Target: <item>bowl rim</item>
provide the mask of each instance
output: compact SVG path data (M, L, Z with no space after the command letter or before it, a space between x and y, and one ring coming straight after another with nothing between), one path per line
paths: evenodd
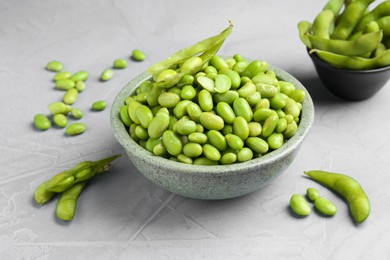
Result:
M178 171L193 175L198 175L211 174L215 177L228 174L230 175L241 174L251 169L253 170L260 165L269 165L276 161L280 160L298 148L309 131L314 121L314 106L312 98L307 90L297 79L287 72L275 66L269 64L268 70L273 70L280 81L281 80L291 82L296 88L304 90L306 93L305 99L302 103L303 107L300 121L297 132L285 143L279 148L260 157L252 159L248 161L226 165L190 165L183 163L170 160L162 157L156 156L141 146L131 138L120 118L119 113L120 109L124 104L126 97L133 93L140 83L153 77L146 72L141 73L123 87L115 98L112 104L110 114L110 123L115 137L129 155L136 157L150 164L153 164L171 171Z
M321 66L330 69L353 74L366 74L377 73L388 70L390 69L390 65L382 67L371 69L366 69L362 70L352 69L338 68L334 66L333 66L320 58L318 56L315 52L311 53L309 52L312 51L308 48L306 48L307 53L315 62L316 63Z

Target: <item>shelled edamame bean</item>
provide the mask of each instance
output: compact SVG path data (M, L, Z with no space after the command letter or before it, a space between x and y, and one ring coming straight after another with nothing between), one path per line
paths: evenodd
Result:
M293 84L279 80L273 71L269 70L266 62L258 60L249 61L241 57L238 61L221 57L215 54L211 57L210 62L204 69L191 68L195 63L186 68L194 74L186 74L181 76L187 78L194 77L193 81L182 84L177 83L169 87L159 87L153 79L141 84L132 96L128 97L121 108L120 117L125 126L129 129L130 136L137 142L155 155L185 163L204 164L229 164L243 162L256 158L279 148L294 135L298 128L305 91L296 88ZM169 67L158 73L155 78L160 82L162 77L170 77L179 73ZM247 65L235 69L236 62L243 62Z

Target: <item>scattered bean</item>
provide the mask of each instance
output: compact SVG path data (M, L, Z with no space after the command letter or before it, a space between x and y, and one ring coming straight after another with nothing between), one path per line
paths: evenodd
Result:
M310 214L311 212L311 208L310 206L303 196L299 194L293 194L291 198L290 199L290 206L293 211L298 215L302 216L306 216Z
M114 60L113 64L113 68L118 69L123 69L127 67L127 65L128 65L126 60L124 59L117 59L115 60Z
M142 61L146 59L146 54L142 51L138 49L134 49L132 52L132 59L136 60L137 61Z
M47 63L46 68L46 69L50 71L57 72L61 71L63 68L63 64L61 62L57 61L51 61Z
M40 130L46 130L50 128L51 127L51 123L47 116L46 116L42 114L38 114L34 116L34 120L33 121L36 128Z
M101 101L97 101L92 104L92 110L97 111L101 111L105 109L107 105L107 102L103 100L99 100Z
M113 77L114 73L112 69L107 69L103 70L100 76L100 79L103 81L107 81L111 79Z
M68 134L66 135L73 136L78 135L84 133L86 130L86 125L83 123L73 123L67 126L65 133Z

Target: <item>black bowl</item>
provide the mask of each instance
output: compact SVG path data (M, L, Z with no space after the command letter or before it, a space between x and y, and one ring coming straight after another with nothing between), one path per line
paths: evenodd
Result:
M369 70L352 70L336 68L321 60L315 53L309 54L319 77L327 89L336 96L353 101L358 101L367 99L373 96L386 84L390 77L390 66Z

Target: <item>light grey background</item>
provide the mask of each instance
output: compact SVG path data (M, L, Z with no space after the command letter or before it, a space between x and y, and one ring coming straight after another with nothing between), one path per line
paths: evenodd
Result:
M274 1L217 1L85 0L54 1L0 0L0 11L0 255L0 259L377 259L389 259L390 225L389 157L390 127L389 114L390 83L373 98L360 102L347 102L331 95L322 85L298 36L297 23L301 20L312 20L327 1L294 0ZM117 160L109 173L100 176L82 193L74 220L68 223L57 221L54 214L56 201L39 208L33 202L33 192L37 185L55 174L84 160L93 160L124 151L116 141L110 129L108 108L102 112L92 112L88 110L93 101L106 99L110 106L116 95L125 84L152 64L165 58L174 52L221 31L228 25L228 18L234 21L234 31L221 49L220 54L231 55L238 53L250 58L264 60L289 72L296 77L307 87L315 103L316 113L314 124L296 159L284 174L263 189L244 197L223 201L199 201L174 195L153 185L135 170L125 155ZM65 64L65 69L74 72L83 68L91 73L86 88L75 105L85 111L85 117L81 120L89 126L87 132L77 137L65 137L63 129L51 129L45 132L36 131L32 125L32 117L38 113L48 113L47 104L61 99L63 92L55 90L52 80L54 73L46 71L44 67L48 61L56 58ZM346 204L336 195L305 177L302 172L311 169L329 170L349 174L362 184L371 200L372 214L366 222L358 226L353 223ZM338 206L338 214L328 219L315 213L305 218L296 218L288 211L288 200L293 193L304 193L309 186L315 187ZM129 68L116 71L113 79L107 83L98 82L100 71L111 66L113 60L121 57L129 59ZM129 56L133 48L140 48L148 54L147 60L140 63L130 61Z

